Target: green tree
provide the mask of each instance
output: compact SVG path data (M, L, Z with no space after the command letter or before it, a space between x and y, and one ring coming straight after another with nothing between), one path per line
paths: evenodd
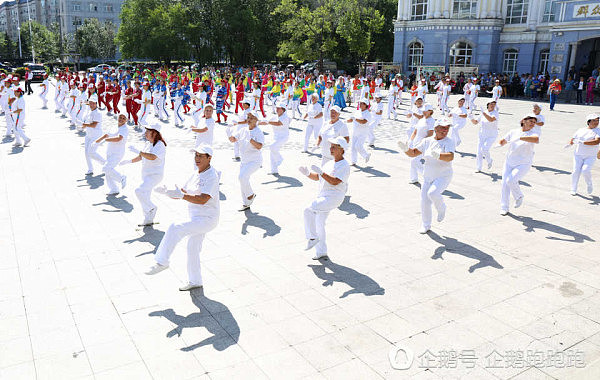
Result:
M5 34L0 34L0 59L5 60L11 60L15 58L15 43L10 38L8 32L3 33Z
M58 49L56 36L46 27L34 21L22 23L20 29L23 57L32 58L31 46L33 45L36 60L43 62L53 60L58 57Z
M96 18L84 19L83 25L77 28L75 35L75 43L77 52L83 57L90 57L96 59L114 58L116 52L115 35L115 25L111 22L102 23ZM63 42L67 45L67 40Z
M384 20L384 24L380 31L373 34L374 44L368 58L369 61L382 61L389 62L393 60L394 32L394 22L397 16L397 8L398 4L397 0L371 0L371 6L379 11L383 16Z

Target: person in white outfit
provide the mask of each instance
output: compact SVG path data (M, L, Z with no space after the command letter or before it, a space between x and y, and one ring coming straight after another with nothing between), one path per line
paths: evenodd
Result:
M422 110L423 117L416 123L414 130L408 142L408 146L411 148L415 148L420 144L422 140L433 135L434 130L435 120L432 116L434 112L433 106L427 103L423 105ZM419 182L419 174L423 174L423 169L422 156L417 155L417 156L412 157L410 164L409 179L409 184L415 184Z
M329 116L329 112L330 108L333 104L334 93L333 82L332 80L327 80L326 87L324 94L323 116L323 121L325 122ZM317 134L318 136L318 131Z
M471 102L471 92L472 82L471 78L468 78L467 83L464 84L463 88L465 103L466 108L470 110Z
M451 90L450 78L445 78L442 84L441 91L440 105L442 112L443 115L449 114L450 110L448 106L448 102Z
M460 134L460 130L466 125L468 114L468 112L464 106L465 102L464 97L458 100L458 105L451 110L448 115L452 121L452 127L449 133L449 137L454 140L456 149L461 143Z
M323 124L324 117L323 116L323 109L319 101L319 96L316 92L311 95L309 102L307 106L307 112L304 116L304 120L308 118L308 122L305 130L304 143L303 153L307 153L311 134L317 139Z
M372 120L369 124L369 129L368 136L367 140L369 147L374 148L375 137L374 133L376 128L378 127L381 122L383 115L383 106L382 97L381 93L375 93L375 102L371 108Z
M499 109L499 101L503 91L499 80L495 80L495 85L490 93L491 93L492 97L492 101L496 102L496 109L500 110Z
M539 144L539 135L537 130L535 129L536 115L532 114L528 114L521 120L521 128L511 129L499 142L499 146L503 146L508 144L509 148L506 157L502 179L501 206L501 215L507 215L509 211L509 204L511 192L515 201L514 207L517 208L521 206L523 202L524 196L519 186L519 182L531 168L533 162L534 150L535 144Z
M396 99L398 95L398 87L397 83L394 79L390 84L388 91L388 95L387 102L388 102L387 109L387 118L391 120L391 115L393 114L395 120L397 115L396 108Z
M262 150L264 143L264 134L258 126L258 112L252 111L247 114L247 128L241 128L236 132L232 132L228 139L232 142L239 141L240 145L241 164L238 179L239 179L242 198L242 206L239 211L243 211L248 210L255 199L256 195L251 187L250 180L251 175L261 167L262 163Z
M470 104L469 109L472 111L477 110L477 108L476 101L478 97L478 93L479 93L481 89L477 78L474 78L470 89L471 93L470 98Z
M46 72L44 75L44 79L40 85L41 89L39 96L43 103L43 105L42 109L47 109L47 95L49 91L49 84L48 75Z
M143 82L142 87L142 94L141 99L133 99L136 103L140 104L140 108L138 112L138 125L143 126L149 125L147 119L151 111L152 96L148 86L150 86L148 82Z
M135 189L135 193L142 207L144 219L140 226L145 226L152 225L157 211L157 206L152 202L151 197L152 190L162 181L164 174L164 169L166 153L166 144L160 132L161 128L161 124L155 124L145 127L145 137L147 141L143 151L129 145L129 149L137 156L131 160L122 161L121 165L138 162L142 161L142 168L141 172L142 178L142 183Z
M401 141L399 143L400 148L410 157L418 157L423 156L425 160L423 178L423 183L421 187L421 210L422 224L419 232L423 234L427 233L431 229L432 217L432 204L437 209L437 221L440 222L445 218L446 208L442 194L450 183L453 174L452 163L454 156L455 146L454 141L447 136L452 123L448 118L444 117L435 122L435 135L425 138L415 148L409 148L407 144Z
M14 145L19 146L22 144L27 147L31 141L31 140L25 133L23 129L25 122L25 101L23 97L23 88L18 87L13 91L16 97L11 106L11 110L14 128L15 137L15 141Z
M422 79L417 89L417 97L423 98L424 102L426 98L425 97L428 92L428 90L427 83L425 79Z
M107 195L115 195L119 194L118 184L123 189L126 184L126 176L120 173L116 170L116 166L120 164L122 159L124 156L128 137L127 116L122 113L118 115L118 124L116 133L105 134L96 140L96 143L101 143L105 141L109 144L106 149L106 163L103 168L108 189Z
M351 154L351 165L356 165L358 154L360 154L367 164L370 160L371 154L366 151L364 145L368 136L369 128L369 123L372 119L371 113L368 109L369 105L369 100L363 97L359 102L359 108L355 111L353 116L347 120L348 123L352 123Z
M348 185L348 180L350 173L350 167L348 162L344 158L344 154L348 147L348 143L345 138L340 136L329 140L330 146L330 154L335 158L327 163L322 168L315 165L312 166L310 172L307 167L299 167L300 172L312 180L319 181L319 192L315 200L304 211L304 217L305 235L308 241L305 250L309 250L314 247L316 251L313 260L325 259L328 255L327 249L325 224L329 213L340 206L344 200Z
M587 186L587 193L592 195L593 189L592 176L591 172L599 153L600 135L600 128L598 128L600 115L595 114L591 114L586 117L587 123L587 127L578 129L569 142L570 146L575 146L573 161L573 169L571 177L571 195L576 195L580 177L582 174Z
M545 124L545 118L541 113L542 109L540 105L541 104L535 103L533 106L533 114L535 114L537 119L534 128L538 131L538 135L541 136L541 132L542 128ZM498 110L498 108L496 105L496 110Z
M494 143L498 135L498 122L499 116L498 112L495 108L495 104L494 101L487 103L487 109L482 111L480 116L471 120L473 124L480 124L478 136L478 147L476 157L476 173L481 172L484 158L487 162L488 166L487 165L488 170L492 168L493 160L490 153L490 149Z
M85 149L85 157L88 170L85 175L93 175L93 168L92 159L103 165L107 162L97 152L98 146L95 141L102 136L102 115L97 108L98 98L96 94L93 94L88 100L90 112L86 115L85 120L82 126L86 133L84 145Z
M423 98L417 98L414 103L406 113L406 116L409 120L409 125L406 131L407 139L410 139L412 135L419 120L423 118L422 108L423 104Z
M203 145L212 147L213 143L215 123L213 116L213 104L207 104L204 109L203 115L204 117L198 121L198 123L192 126L191 130L196 133L196 137L195 146L197 147Z
M331 145L329 141L338 137L343 137L348 144L350 140L348 129L345 123L339 119L341 112L341 108L335 104L330 111L330 119L322 128L316 145L321 147L321 157L322 155L321 168L328 162L335 158L331 155L330 149Z
M187 262L188 284L178 289L182 291L189 291L203 286L200 255L202 248L203 241L207 233L215 229L218 225L220 212L219 197L219 185L220 173L210 165L213 154L212 147L200 146L194 149L197 171L190 177L182 188L176 187L172 190L167 190L165 186L155 190L174 199L180 199L186 201L188 206L189 220L174 223L170 225L157 249L154 259L156 263L145 273L149 275L154 275L168 268L170 257L176 246L183 238L188 237L187 248Z
M283 157L280 152L281 149L288 140L289 136L289 127L291 120L288 115L284 103L280 102L276 107L276 117L267 122L265 121L260 122L259 125L270 125L273 129L273 135L274 141L269 145L270 155L270 161L271 169L270 174L279 175L279 167L283 161Z

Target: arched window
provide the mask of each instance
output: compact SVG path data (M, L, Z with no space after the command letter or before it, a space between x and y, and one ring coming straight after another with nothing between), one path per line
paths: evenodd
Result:
M540 52L539 71L543 74L545 74L548 70L549 57L550 55L549 50L543 50Z
M472 19L476 18L477 10L477 0L453 0L453 18L464 19Z
M419 42L414 42L409 45L408 50L408 71L416 70L418 66L422 65L423 57L423 50L424 52L423 44Z
M528 12L529 0L507 0L506 24L523 24L527 22L527 16Z
M514 75L517 71L518 51L514 49L510 49L505 51L504 50L503 63L503 73L505 74Z
M469 43L460 41L462 42L457 42L451 46L449 54L450 61L449 64L451 66L466 66L471 65L473 51L472 47Z
M412 0L411 7L411 20L425 20L427 15L427 4L428 0ZM407 1L409 0L404 0Z

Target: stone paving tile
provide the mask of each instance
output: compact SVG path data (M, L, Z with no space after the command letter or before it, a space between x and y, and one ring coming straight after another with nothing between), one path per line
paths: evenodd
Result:
M573 151L561 149L591 108L577 105L558 105L559 112L543 111L547 121L532 169L524 179L525 205L507 217L498 216L503 150L493 150L494 166L489 172L474 174L477 129L469 124L462 132L463 143L454 162L454 178L444 195L448 206L447 219L425 237L416 233L420 220L419 189L407 183L409 161L399 153L395 141L406 132L407 122L384 120L376 131L377 145L370 162L352 169L348 194L340 209L332 212L327 222L330 262L313 262L303 249L302 209L311 202L318 186L297 173L298 165L319 163L319 156L299 154L303 133L293 130L282 152L284 159L279 180L266 174L269 153L265 151L263 167L251 180L259 196L249 213L237 213L240 201L236 164L222 126L216 126L214 166L222 171L221 224L206 237L202 255L205 291L182 294L176 288L186 281L185 244L176 247L169 270L153 278L143 275L168 225L188 214L185 205L156 195L158 225L144 229L135 227L141 217L134 189L140 182L139 167L123 167L129 183L121 196L107 200L102 173L86 178L81 138L50 110L41 111L38 97L28 97L28 132L34 139L30 148L13 148L6 139L0 145L0 233L0 379L103 378L286 378L545 379L598 378L600 374L600 258L595 252L600 236L597 227L598 195L573 197L567 194ZM489 368L485 357L494 350L503 355L508 351L539 350L557 359L562 352L583 352L585 368L534 365L529 361L520 366ZM192 167L189 151L194 137L186 130L164 125L164 136L169 143L164 184L182 183ZM442 350L472 350L478 358L474 367L419 366L426 350L437 356ZM500 135L517 125L520 116L530 111L532 102L501 99ZM410 349L414 356L412 367L405 371L392 368L388 355L395 345ZM141 132L131 129L130 141L141 145ZM597 164L592 174L597 184L600 168ZM293 128L304 128L303 121L292 121ZM105 126L113 126L116 120L106 117Z

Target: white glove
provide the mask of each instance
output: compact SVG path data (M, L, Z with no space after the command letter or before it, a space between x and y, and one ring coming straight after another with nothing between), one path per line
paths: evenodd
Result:
M323 171L320 167L316 165L312 165L311 168L312 171L319 175L320 175L324 172Z
M139 149L132 145L130 145L129 144L128 149L135 154L139 155L140 151Z
M403 141L404 140L399 140L397 143L400 148L403 152L407 152L409 149L407 142Z
M567 149L572 147L574 145L570 144L568 144L564 146L564 149Z
M573 144L580 144L584 143L584 141L580 139L573 139Z
M299 169L300 172L304 175L308 177L310 174L310 173L307 167L305 166L300 166Z
M160 194L166 195L167 193L167 189L166 185L161 185L163 186L157 187L154 190L154 191Z
M437 150L432 150L431 152L431 156L435 159L439 159L440 157L440 152Z
M121 161L118 165L121 166L127 165L133 163L132 160L125 160Z
M184 193L180 190L178 186L176 184L175 190L167 190L166 195L174 199L182 199L184 195Z

